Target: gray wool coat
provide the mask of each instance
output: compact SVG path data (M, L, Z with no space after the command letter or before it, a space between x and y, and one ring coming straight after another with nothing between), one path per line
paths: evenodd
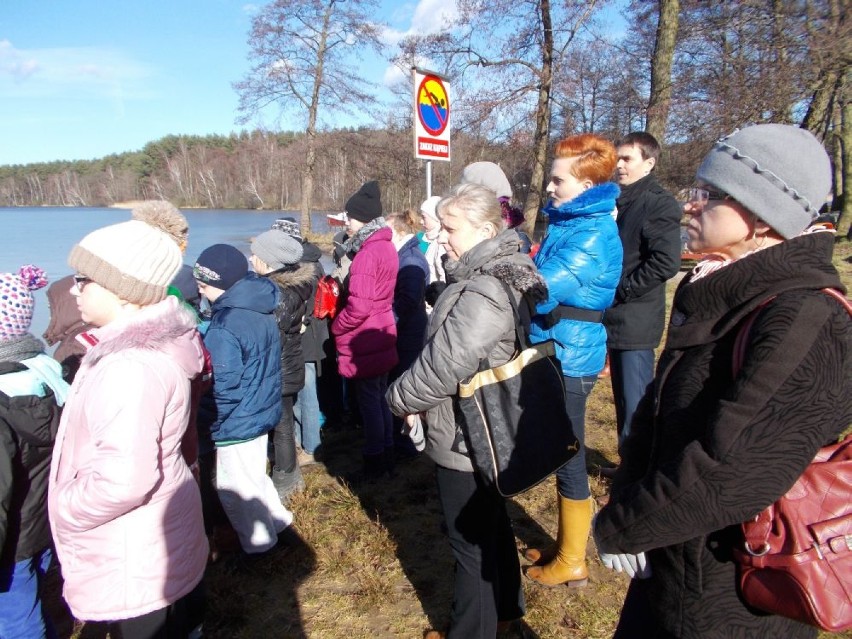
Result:
M521 312L522 320L528 327L529 317L528 305L547 298L546 285L528 255L519 253L517 232L508 230L473 247L458 260L448 262L446 268L449 285L439 298L430 317L426 343L420 355L406 372L392 384L387 393L387 400L392 411L399 416L426 412L427 454L439 465L456 470L473 472L473 467L454 415L453 400L458 391L458 385L478 370L482 359L487 358L490 366L498 366L508 361L515 352L515 318L502 281L509 285Z

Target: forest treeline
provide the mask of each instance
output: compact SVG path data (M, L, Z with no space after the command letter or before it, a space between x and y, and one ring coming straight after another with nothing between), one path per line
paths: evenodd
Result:
M0 167L0 206L104 206L140 199L166 199L180 207L297 210L300 202L300 164L305 152L305 134L255 131L222 136L168 136L148 144L140 151L117 154L94 160L61 161ZM388 211L418 206L425 197L425 162L413 158L413 141L411 131L365 128L333 130L316 134L317 175L313 200L316 210L341 210L347 197L365 180L378 179L383 189L383 202ZM519 197L525 192L531 173L524 161L529 151L521 143L497 144L461 133L453 136L452 162L433 162L433 192L440 193L454 184L466 163L486 159L502 165ZM661 178L674 189L689 185L689 173L695 169L683 155L683 144L668 150L661 166Z

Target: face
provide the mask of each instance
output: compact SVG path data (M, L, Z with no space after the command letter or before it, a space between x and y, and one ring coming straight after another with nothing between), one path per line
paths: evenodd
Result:
M430 216L421 213L421 224L423 228L427 233L431 232L440 227L440 222Z
M225 291L216 287L214 287L199 280L196 280L200 295L206 298L212 305Z
M753 216L737 202L733 200L712 198L705 201L691 199L684 208L690 218L687 228L689 250L696 253L717 254L726 258L735 259L756 248L755 237L755 224Z
M77 275L75 282L72 286L70 292L76 299L78 308L84 321L98 327L105 326L115 319L121 312L125 303L113 293L96 283Z
M619 185L626 186L630 185L650 174L655 164L654 158L643 159L641 149L636 145L624 145L617 148L616 180Z
M588 179L581 180L575 177L571 172L577 160L576 157L554 159L550 179L546 189L554 207L559 207L575 198L594 184Z
M271 272L272 270L263 260L256 256L257 255L252 254L249 258L249 262L253 268L256 273L260 275L265 275Z
M438 236L438 243L444 247L450 259L458 260L469 250L484 240L492 238L496 235L496 230L490 222L479 228L474 227L463 214L458 214L450 207L441 212L441 230Z
M351 216L347 216L347 227L350 236L360 230L365 224L365 223L355 219Z

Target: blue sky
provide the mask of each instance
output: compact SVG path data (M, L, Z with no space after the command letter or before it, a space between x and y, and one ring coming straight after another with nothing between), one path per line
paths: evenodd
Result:
M58 160L91 159L114 153L141 149L146 143L170 134L226 134L246 127L236 125L237 96L231 86L249 69L247 37L255 5L238 0L0 0L0 165ZM384 1L382 16L389 24L388 43L413 29L422 32L433 29L441 13L454 5L452 0L413 0L409 2ZM379 84L387 81L388 67L381 59L368 60L364 76ZM281 128L302 128L298 122L282 122Z

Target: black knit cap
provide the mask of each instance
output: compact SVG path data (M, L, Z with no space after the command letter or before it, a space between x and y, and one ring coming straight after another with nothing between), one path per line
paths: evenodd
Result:
M370 181L361 186L359 190L346 201L345 210L348 216L364 223L369 222L376 218L382 216L382 211L381 198L379 186L377 181Z

